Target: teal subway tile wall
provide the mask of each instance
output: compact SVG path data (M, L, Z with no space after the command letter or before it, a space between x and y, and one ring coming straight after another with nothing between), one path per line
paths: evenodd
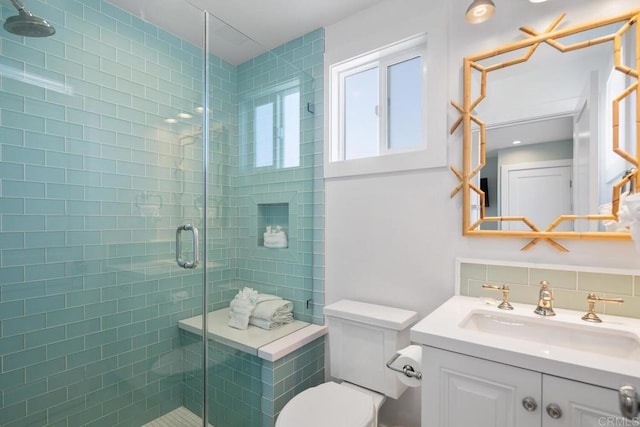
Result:
M40 39L0 34L0 426L140 426L178 407L198 404L192 393L198 372L184 366L198 363L198 340L192 338L187 349L176 322L202 313L203 272L206 267L209 309L224 308L243 285L292 299L296 318L322 324L323 284L322 80L323 30L318 30L239 65L209 54L209 155L207 192L203 193L203 50L104 1L32 0L27 6L35 15L44 16L58 30L53 37ZM299 101L299 165L282 151L287 143L273 148L272 164L256 153L257 137L250 134L264 123L261 106L271 104L287 108ZM188 223L207 229L207 261L197 270L184 270L175 264L175 235L177 226ZM210 350L209 388L215 396L223 364L244 366L260 378L260 386L244 400L261 423L264 419L263 365L254 366L247 356L228 350L220 359ZM270 249L259 246L260 204L288 204L288 249ZM209 421L218 427L237 424L222 417L212 413ZM17 12L4 4L0 9L3 21ZM273 128L295 129L282 118ZM271 423L276 412L269 410L266 419ZM204 219L205 196L209 211ZM189 13L203 19L195 9Z
M324 211L322 157L322 96L324 36L323 30L317 30L285 44L268 53L256 57L238 66L239 130L241 134L238 156L237 198L238 220L238 278L263 292L273 293L293 301L296 318L315 323L323 323L321 308L323 301L321 270L323 266L322 252ZM288 247L281 249L264 248L263 235L267 225L283 227L288 238ZM266 116L276 121L277 137L265 142L254 136L260 129L265 111L280 111ZM288 144L288 134L292 131L301 135L300 145ZM296 106L291 112L290 101Z

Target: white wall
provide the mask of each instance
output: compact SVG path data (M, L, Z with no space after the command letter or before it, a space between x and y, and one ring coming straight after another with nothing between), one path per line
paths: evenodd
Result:
M525 252L519 250L529 241L522 239L464 238L461 234L461 196L450 199L449 194L458 181L447 167L409 172L326 179L325 304L346 298L416 310L423 317L454 294L454 269L456 257L553 264L632 268L640 268L640 256L629 242L583 241L573 240L561 241L571 252L563 254L544 242ZM443 138L435 143L448 145L449 163L461 168L461 130L449 136L448 129L458 116L449 104L451 100L462 102L461 69L463 56L495 47L519 38L517 28L524 25L543 30L560 12L568 12L567 25L624 12L638 6L637 0L582 0L575 2L555 0L535 5L524 0L496 1L497 13L489 23L472 26L464 22L463 15L469 0L388 0L326 28L326 65L421 32L428 32L429 43L447 46L448 55L431 59L430 67L446 67L448 78L440 83L449 90L440 100L447 115L447 123L441 123ZM391 425L418 426L420 421L419 393L412 389L397 401L389 401L384 404L381 421Z

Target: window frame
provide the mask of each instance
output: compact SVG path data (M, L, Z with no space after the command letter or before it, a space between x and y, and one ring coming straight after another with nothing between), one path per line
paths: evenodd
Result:
M397 155L417 152L426 150L428 146L427 115L428 106L427 61L427 37L425 33L384 47L380 49L346 60L330 66L331 106L331 142L329 146L328 164L342 162L357 162ZM345 104L345 80L349 77L376 68L378 69L378 128L377 155L363 158L346 159L345 134L346 125L344 108ZM422 110L421 114L422 138L420 144L401 148L389 148L389 107L389 88L388 71L391 66L420 57L421 61L421 96Z

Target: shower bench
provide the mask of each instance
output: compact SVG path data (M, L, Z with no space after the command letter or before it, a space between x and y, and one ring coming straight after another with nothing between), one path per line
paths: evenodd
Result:
M210 382L219 396L212 397L214 417L218 417L218 424L212 419L214 425L222 425L226 422L237 422L238 416L251 417L247 425L273 426L280 409L295 395L309 387L317 385L324 381L324 343L327 327L296 320L275 330L265 330L251 325L245 331L228 327L229 307L207 313L207 334L209 350L210 377L217 378ZM186 348L195 343L202 341L202 315L177 322ZM193 387L193 396L184 404L197 414L200 397L197 393L197 387ZM197 353L185 358L201 363ZM225 382L224 387L214 383Z

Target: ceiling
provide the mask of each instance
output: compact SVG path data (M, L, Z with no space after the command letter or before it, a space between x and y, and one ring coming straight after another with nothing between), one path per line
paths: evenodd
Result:
M491 127L486 130L486 143L487 141L486 153L487 157L497 156L499 150L514 147L513 141L520 141L519 146L542 143L571 140L573 139L573 117L569 116L564 116L560 117L553 117L540 120L534 120L506 125Z
M202 10L207 10L218 19L210 20L210 45L212 51L233 64L239 64L259 54L316 29L330 25L383 0L327 0L321 1L297 0L189 0L106 0L111 3L186 40L198 45L202 45Z

